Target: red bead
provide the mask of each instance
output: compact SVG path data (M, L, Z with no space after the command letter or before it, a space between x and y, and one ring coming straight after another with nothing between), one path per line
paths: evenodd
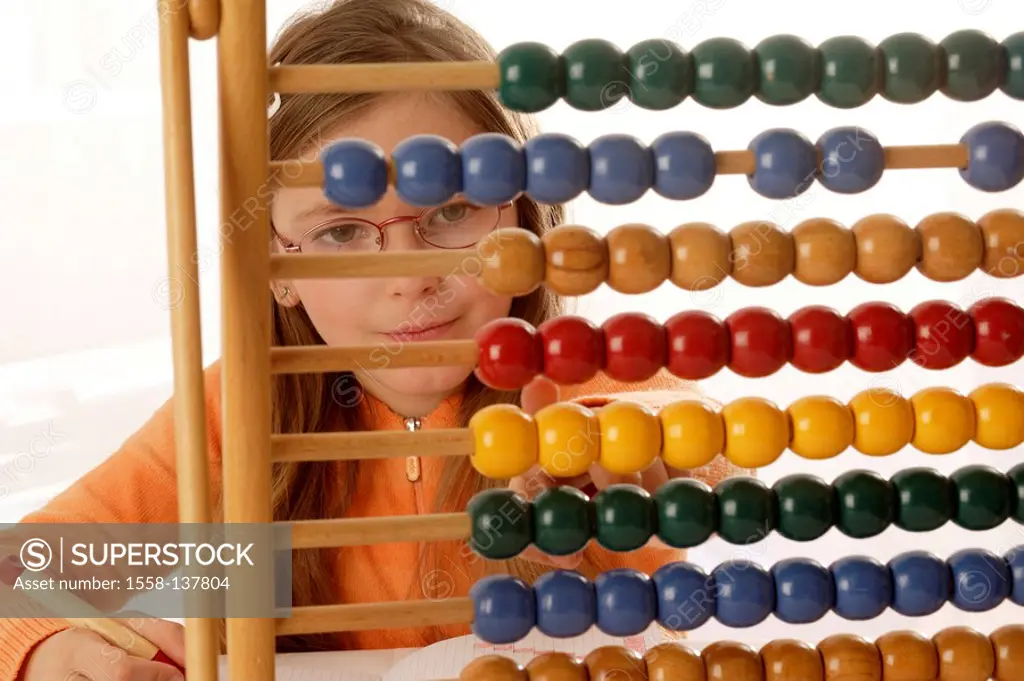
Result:
M543 322L537 329L542 341L544 371L547 377L556 383L564 385L571 385L587 382L604 367L605 346L602 330L585 318L574 316L561 316Z
M936 300L922 303L914 307L909 314L913 322L915 345L910 357L915 363L925 368L937 370L953 367L968 357L973 349L974 337L973 321L969 315L959 307L945 301Z
M912 320L895 306L882 302L868 302L860 305L851 310L847 316L852 328L853 348L849 361L862 370L872 372L883 372L899 366L907 359L914 347L914 333Z
M980 364L995 367L1009 365L1024 356L1024 309L1005 298L992 297L976 302L967 312L972 316L975 332L975 338L972 358Z
M667 369L674 375L683 379L696 380L711 377L729 362L729 334L724 324L711 314L696 309L676 314L665 323L664 327L667 335L668 349Z
M665 329L648 315L641 313L622 313L609 318L602 326L605 338L605 372L613 379L625 382L643 381L651 377L666 364L667 348Z
M729 367L738 375L750 378L764 377L774 373L787 363L792 355L792 334L788 322L771 309L760 307L748 307L735 312L726 319L726 325L730 334L730 356Z
M836 369L849 358L852 350L852 329L847 319L834 309L824 306L807 306L793 313L789 318L793 341L793 356L791 362L793 366L802 371L814 374L824 373Z
M499 390L517 390L525 386L543 370L543 354L540 337L532 326L523 320L515 318L499 318L489 322L479 329L475 335L475 340L478 346L478 363L474 373L484 384Z

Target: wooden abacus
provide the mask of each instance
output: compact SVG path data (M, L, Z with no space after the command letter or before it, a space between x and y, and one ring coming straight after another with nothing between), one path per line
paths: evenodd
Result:
M218 38L221 225L244 209L252 223L222 237L224 521L271 524L270 475L272 462L403 456L470 456L483 475L505 479L539 463L551 476L571 476L596 463L618 472L640 471L659 455L675 467L694 469L721 453L743 467L767 466L788 448L806 458L828 458L852 446L867 455L890 455L908 445L933 454L954 452L968 442L1003 450L1024 442L1024 395L1014 385L986 384L967 396L939 387L906 399L888 390L865 391L846 406L830 397L809 397L785 408L751 397L715 410L687 400L655 412L623 401L596 412L575 404L555 404L532 417L507 404L480 411L467 429L425 433L271 434L271 374L346 370L367 361L368 347L271 347L267 285L272 278L442 276L469 265L492 291L519 296L545 285L558 294L581 295L605 285L622 293L643 294L669 280L683 290L707 290L730 277L749 287L770 286L791 275L809 286L833 285L852 273L871 283L894 283L915 267L933 281L957 281L980 269L997 278L1019 277L1024 266L1024 213L1004 208L973 220L955 213L938 213L911 227L893 215L868 215L848 229L828 219L807 220L788 233L770 222L746 222L726 232L706 223L685 224L665 235L646 225L622 225L603 237L583 226L561 225L541 238L523 229L501 228L470 251L357 254L270 254L265 185L316 186L350 206L372 206L390 186L413 205L438 205L456 191L479 204L498 205L525 194L542 203L563 203L585 192L601 203L624 205L651 191L680 202L706 193L717 175L743 174L765 198L797 197L815 183L839 193L864 193L891 169L950 168L978 191L1003 192L1024 179L1024 135L1007 122L979 123L957 142L918 147L884 146L863 128L836 128L813 143L792 130L766 130L745 150L715 151L695 132L667 133L648 146L622 134L602 137L585 147L565 135L541 135L523 146L494 134L471 139L460 149L435 138L407 145L390 158L366 140L341 140L315 162L269 159L266 108L270 93L384 92L410 90L496 90L504 107L537 112L562 99L581 112L608 108L625 97L641 108L667 110L689 97L708 108L736 108L752 97L782 107L814 95L830 106L852 109L879 95L910 105L938 91L956 101L977 101L998 90L1024 100L1024 32L998 42L975 31L958 31L938 45L910 33L890 37L881 47L844 35L813 47L795 36L773 36L751 50L731 38L710 38L688 52L662 41L644 41L624 53L606 40L583 40L559 54L536 42L511 45L494 62L267 66L265 0L159 0L169 264L183 288L172 313L180 521L210 523L203 385L187 41ZM616 636L639 632L655 620L671 629L689 630L714 617L728 626L747 627L773 614L784 622L812 622L830 610L849 619L871 619L887 608L912 616L929 615L948 600L964 610L984 611L1007 599L1024 605L1024 553L965 549L944 560L924 551L907 551L885 565L859 556L825 567L804 558L747 570L728 592L715 590L716 576L686 563L667 564L653 576L621 570L590 583L576 573L555 570L531 586L503 575L480 581L469 598L296 608L288 619L230 619L227 624L231 681L270 681L277 635L472 621L476 634L494 643L512 642L536 626L549 635L570 636L595 626ZM731 478L713 489L691 480L675 480L653 495L628 485L611 488L592 500L568 487L549 490L528 503L500 488L476 496L465 513L404 518L330 519L292 523L295 549L406 540L467 539L484 558L508 558L532 544L552 554L570 554L593 540L612 550L630 551L655 535L673 547L696 546L714 533L738 545L776 533L810 542L834 526L852 537L872 537L890 524L923 533L950 521L976 531L1024 518L1024 465L1004 473L985 466L966 466L949 477L911 468L887 480L869 471L849 471L829 485L815 476L793 475L769 488L753 478ZM809 373L825 373L848 361L867 371L883 371L907 359L940 370L967 359L1002 367L1024 356L1024 311L999 298L963 309L939 300L903 312L883 302L866 303L844 316L829 308L808 306L785 320L766 308L748 308L723 320L686 310L662 326L643 314L619 315L598 328L581 318L564 317L536 329L514 319L491 323L472 340L413 344L391 359L391 366L466 364L493 388L516 389L541 372L562 383L578 383L601 371L624 380L642 380L664 367L682 378L705 378L726 367L744 377L768 376L788 362ZM926 639L912 632L892 632L873 642L837 635L813 645L784 639L758 650L724 641L697 653L680 644L664 644L641 658L625 649L603 648L582 660L542 654L524 668L511 660L490 656L465 667L464 681L602 681L613 672L651 681L775 681L861 678L867 681L1024 680L1024 627L1011 626L988 635L958 627ZM215 621L191 618L185 626L190 680L217 679ZM459 177L458 186L416 188L402 164L425 147L433 154L427 172ZM875 68L884 50L932 55L935 69ZM951 586L966 575L990 574L999 587L974 600ZM507 525L498 542L487 536L498 507L520 503L522 523ZM663 617L700 595L700 615L682 626ZM669 52L660 70L646 70L643 56L656 44ZM566 457L567 439L582 432L588 445Z

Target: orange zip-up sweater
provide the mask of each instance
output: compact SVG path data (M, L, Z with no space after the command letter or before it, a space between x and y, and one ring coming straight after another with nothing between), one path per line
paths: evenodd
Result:
M174 523L178 521L173 398L160 407L146 424L125 441L120 449L41 509L21 520L26 523ZM466 549L465 542L442 542L430 547L414 543L394 543L336 549L338 602L351 603L465 596L478 575L480 558ZM354 497L346 515L350 517L423 514L433 512L443 457L427 457L410 462L403 458L359 461ZM644 403L655 409L671 400L699 397L693 385L663 372L642 383L620 383L601 375L584 385L561 389L560 399L575 399L596 407L618 396ZM0 681L15 681L28 653L46 637L71 626L61 619L0 619ZM417 629L396 629L348 634L359 649L421 647L440 639L469 633L468 624ZM221 488L221 427L219 362L205 371L205 394L211 491ZM586 551L603 565L636 568L649 574L666 562L683 559L683 551L650 547L630 553L608 553L591 542ZM361 404L365 421L372 430L406 429L405 419L391 411L385 404L367 395ZM419 423L422 429L454 428L461 398L456 395L447 399ZM736 471L721 457L694 475L711 485ZM424 547L434 551L431 572L421 575Z

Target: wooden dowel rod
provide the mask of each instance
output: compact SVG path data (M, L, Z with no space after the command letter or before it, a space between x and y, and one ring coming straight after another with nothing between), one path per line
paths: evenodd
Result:
M478 349L474 340L454 340L406 343L388 339L377 345L361 346L288 346L271 348L270 370L272 374L315 373L409 367L432 366L474 366L478 360Z
M960 144L917 146L897 146L885 148L885 168L890 169L962 168L969 164L969 151L966 145Z
M220 22L220 0L188 0L188 9L190 32L190 36L197 40L206 40L215 36Z
M390 251L375 253L333 254L279 254L270 256L270 276L276 279L306 279L331 278L343 275L347 278L375 278L468 275L475 276L481 272L480 254L473 248L453 250Z
M460 62L420 62L365 64L344 64L282 65L268 69L271 92L286 93L326 94L352 92L439 91L496 90L500 84L499 66L495 62L479 61Z
M470 537L470 518L468 513L449 513L443 514L307 520L288 523L291 527L291 548L296 549L369 545L408 542L462 540Z
M410 628L472 622L474 612L472 600L466 596L440 600L423 600L296 607L291 610L290 617L277 619L277 636L304 634L401 628Z
M271 437L272 461L279 462L352 460L395 458L407 456L431 457L468 456L474 452L474 440L470 430L463 428L411 431L373 431L278 434Z

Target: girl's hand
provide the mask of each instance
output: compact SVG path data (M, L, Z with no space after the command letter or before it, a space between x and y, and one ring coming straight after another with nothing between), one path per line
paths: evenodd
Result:
M41 642L27 658L17 681L50 681L68 679L123 679L127 681L185 681L181 672L170 665L132 656L107 641L94 632L78 628L73 628L56 633ZM137 620L132 620L133 628L142 636L153 643L178 664L184 667L185 661L184 628L179 624L147 617L140 626Z

